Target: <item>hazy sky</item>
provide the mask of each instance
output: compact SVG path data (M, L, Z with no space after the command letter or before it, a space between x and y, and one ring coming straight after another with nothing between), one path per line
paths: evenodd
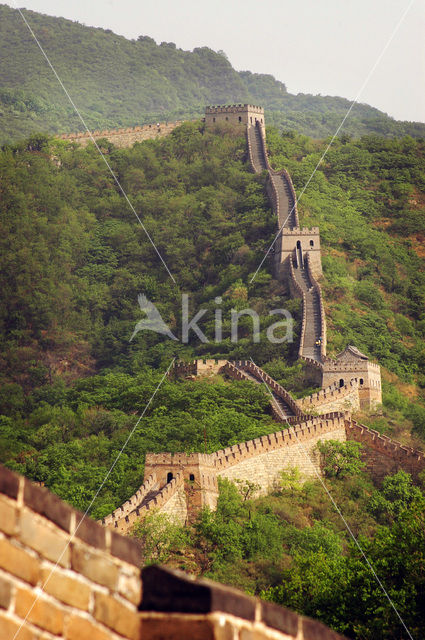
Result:
M215 50L224 50L235 69L272 74L285 83L289 91L338 96L354 99L411 0L261 0L219 0L202 3L198 0L44 0L25 0L25 8L75 20L87 25L108 28L129 38L147 34L159 42L174 42L179 47L190 50L198 46L208 46ZM425 121L425 0L416 0L362 93L359 101L368 103L399 119Z

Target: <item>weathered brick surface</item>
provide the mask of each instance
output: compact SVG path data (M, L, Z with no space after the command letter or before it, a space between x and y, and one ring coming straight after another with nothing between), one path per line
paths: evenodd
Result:
M27 625L23 625L20 629L21 623L12 619L9 615L4 612L0 611L0 638L3 640L40 640L40 634L32 630Z
M55 563L57 562L62 566L69 566L70 560L70 556L69 537L63 534L58 531L54 531L45 520L41 520L31 511L24 509L20 515L20 529L21 531L20 538L23 543L36 551L45 558Z
M120 571L118 581L118 585L117 589L119 594L128 601L137 606L141 601L142 586L140 578L140 572L135 570L130 570L126 567L122 567Z
M26 619L41 629L46 630L53 634L58 635L62 634L64 622L64 611L59 607L30 591L25 589L18 588L16 596L15 609L16 614L22 619Z
M140 636L140 617L136 612L110 596L99 592L94 594L94 608L93 610L95 619L122 635L133 640L138 640Z
M140 567L142 562L142 551L140 542L135 539L130 538L126 538L121 535L111 532L111 553L118 558L126 562L135 566Z
M70 531L72 513L73 509L45 488L37 486L25 478L24 493L24 504L28 506L31 510L40 514L66 531Z
M143 596L141 606L141 610L168 612L195 613L227 612L244 619L249 620L255 620L256 601L252 598L235 589L223 586L208 580L194 580L182 572L169 569L165 567L149 566L144 568L142 572L143 586Z
M297 636L299 616L293 612L269 602L261 602L261 619L264 624L269 627L285 633L291 636Z
M20 481L19 476L2 465L0 473L0 494L8 496L15 499L18 497L19 485Z
M78 513L76 522L75 537L80 539L90 545L102 550L106 550L106 543L105 530L89 517L81 513Z
M41 581L41 585L44 591L64 603L73 607L84 610L88 610L90 598L91 590L90 586L83 581L65 574L58 568L52 569L42 569Z
M29 584L36 585L40 574L39 561L23 549L19 547L14 543L6 539L0 539L0 567L9 573L20 578Z
M72 550L72 569L95 583L105 586L112 590L115 590L118 582L118 566L110 559L101 554L96 553L83 546L78 544L74 544Z
M214 630L215 626L213 622L207 618L183 616L162 616L154 617L142 615L141 634L142 640L181 640L185 639L189 640L217 640Z
M67 623L65 634L66 640L111 640L111 635L108 630L97 625L90 621L89 619L81 617L77 615L71 615Z
M8 580L7 580L0 576L0 607L6 609L8 608L11 600L12 592L12 583Z
M16 505L13 501L6 498L0 495L0 530L9 535L13 535L16 531L17 519L17 513L18 513Z

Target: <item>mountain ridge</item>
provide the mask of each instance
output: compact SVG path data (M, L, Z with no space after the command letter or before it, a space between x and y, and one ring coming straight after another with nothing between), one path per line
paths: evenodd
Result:
M123 126L134 126L162 120L174 120L201 117L205 104L252 102L266 107L266 120L282 129L293 129L314 137L325 137L334 133L351 104L346 98L288 93L284 84L270 75L235 70L222 52L216 52L204 46L188 51L177 48L175 44L163 42L158 45L150 36L141 36L136 40L129 40L107 29L86 26L77 22L25 10L26 18L90 128L107 129ZM75 132L82 129L82 125L38 48L17 10L0 4L0 142L8 143L37 131L53 134ZM425 124L399 122L370 105L356 104L341 132L357 136L372 133L388 136L404 136L425 137ZM9 56L13 50L13 66Z

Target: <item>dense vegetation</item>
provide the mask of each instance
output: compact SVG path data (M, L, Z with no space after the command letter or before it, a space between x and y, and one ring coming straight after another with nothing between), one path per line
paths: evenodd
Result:
M281 285L272 278L268 262L250 286L249 281L274 234L274 221L264 194L264 176L252 176L246 164L245 140L228 127L206 132L200 123L187 123L167 137L119 150L104 140L103 149L177 281L173 283L121 195L96 150L38 136L4 149L0 155L1 279L1 460L49 487L83 510L174 356L189 359L198 356L252 358L297 396L307 391L303 366L296 362L299 302L286 300ZM337 351L350 341L386 366L383 415L361 416L369 424L414 445L425 433L423 398L425 333L423 257L419 243L423 233L423 143L407 137L395 142L367 136L356 142L343 137L336 143L299 202L304 224L320 223L325 274L324 287L331 350ZM98 517L123 501L141 482L145 450L212 450L274 430L263 390L248 384L168 381L163 385L96 503L92 514ZM201 343L193 332L187 345L145 330L128 341L141 314L136 298L142 292L155 304L173 332L181 338L181 292L189 292L191 313L202 307L208 311L200 325L211 342ZM270 128L268 137L273 163L289 167L298 190L319 158L324 144L291 133L282 135ZM276 345L268 343L264 332L274 320L267 312L285 305L295 317L295 343ZM251 320L242 321L238 344L229 338L230 308L257 310L261 320L260 342L253 342ZM214 311L223 309L223 342L214 343Z
M292 95L287 92L285 86L269 75L235 71L222 51L217 53L206 47L195 48L192 52L177 49L175 44L163 42L158 46L151 37L141 36L136 40L128 40L108 30L86 27L78 23L25 10L28 21L90 128L99 129L136 125L163 120L200 117L206 104L216 104L248 102L265 106L267 119L281 128L294 129L316 137L328 136L337 129L350 104L344 98L315 96L306 94ZM81 130L82 126L18 12L5 5L0 5L0 142L9 142L37 131L55 133ZM342 131L356 135L375 133L387 136L425 136L425 124L397 122L376 109L360 103L354 107Z
M142 539L146 561L166 563L238 587L322 621L353 640L401 640L408 637L402 625L320 483L315 481L302 482L295 469L283 471L281 483L268 497L256 497L257 487L251 483L232 484L227 481L222 481L217 511L204 510L190 527L180 528L164 515L152 515L135 527L134 534ZM343 507L344 517L412 636L419 639L425 624L424 610L425 500L423 489L413 485L410 476L402 471L385 479L380 489L375 488L369 476L362 471L355 450L343 452L347 473L333 474L325 454L324 465L328 472L324 480L339 507ZM326 454L333 454L331 442Z

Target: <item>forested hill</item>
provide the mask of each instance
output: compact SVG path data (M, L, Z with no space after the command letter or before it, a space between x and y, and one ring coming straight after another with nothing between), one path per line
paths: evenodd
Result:
M217 53L206 47L196 48L191 52L176 48L175 44L162 42L159 46L149 36L141 36L136 40L129 40L108 30L87 27L78 23L25 10L25 14L36 35L85 118L89 127L94 129L137 125L158 120L170 120L200 116L206 104L250 102L266 107L268 121L281 128L294 129L314 137L323 137L335 131L351 103L343 98L288 93L284 85L269 75L235 71L223 53ZM0 142L10 142L36 131L54 133L81 130L81 124L18 12L5 5L0 6ZM362 104L354 106L343 132L355 135L376 133L387 136L411 135L417 137L425 137L425 124L397 122L375 108Z

